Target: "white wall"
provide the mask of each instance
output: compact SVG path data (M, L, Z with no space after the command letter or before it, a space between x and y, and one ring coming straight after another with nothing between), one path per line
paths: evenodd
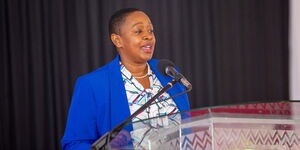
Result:
M290 99L293 100L300 100L300 0L290 0L290 40L289 44L290 48Z

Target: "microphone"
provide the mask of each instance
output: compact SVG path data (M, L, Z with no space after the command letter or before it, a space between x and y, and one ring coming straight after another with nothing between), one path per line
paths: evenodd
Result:
M157 65L157 68L160 73L166 76L171 76L175 81L179 82L184 85L187 89L187 91L191 91L192 90L192 86L190 82L180 73L175 69L175 67L174 63L169 60L165 59L163 59L159 61Z

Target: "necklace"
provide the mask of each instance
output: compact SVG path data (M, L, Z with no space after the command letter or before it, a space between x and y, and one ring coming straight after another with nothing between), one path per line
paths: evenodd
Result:
M148 70L146 74L142 76L132 76L137 79L146 78L144 77L148 76L149 72L150 72L150 68L147 62L147 66Z
M134 78L139 79L144 78L148 75L148 71L145 75L141 76L134 76Z

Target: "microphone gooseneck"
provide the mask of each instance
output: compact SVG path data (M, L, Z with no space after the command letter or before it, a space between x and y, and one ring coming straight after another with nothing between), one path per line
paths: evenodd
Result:
M143 105L135 112L131 115L125 120L111 130L112 131L107 132L101 137L97 140L91 145L90 150L109 150L111 149L110 142L120 133L124 126L128 123L135 117L147 108L161 95L169 89L173 87L177 82L179 82L184 85L187 89L187 90L174 96L169 98L171 98L176 97L190 91L192 88L192 86L187 79L174 68L175 66L171 61L167 60L162 60L158 62L157 68L159 72L166 76L170 76L174 79L169 82L168 82L166 86L159 90L159 92Z
M173 80L169 82L168 83L166 86L159 90L159 92L155 95L143 105L136 111L132 114L125 120L119 124L110 131L104 134L104 135L94 142L90 148L90 150L111 150L110 143L119 133L127 123L128 123L135 117L147 108L161 95L169 89L173 87L173 85L175 85L177 81Z

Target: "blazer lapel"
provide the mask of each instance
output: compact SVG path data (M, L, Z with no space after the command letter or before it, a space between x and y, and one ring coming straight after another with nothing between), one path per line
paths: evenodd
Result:
M122 122L129 116L130 116L130 112L127 99L126 93L120 70L119 61L120 59L119 54L112 62L109 67L109 71L110 89L111 103L110 107L111 113L110 111L111 117L111 128L115 127L117 125Z

